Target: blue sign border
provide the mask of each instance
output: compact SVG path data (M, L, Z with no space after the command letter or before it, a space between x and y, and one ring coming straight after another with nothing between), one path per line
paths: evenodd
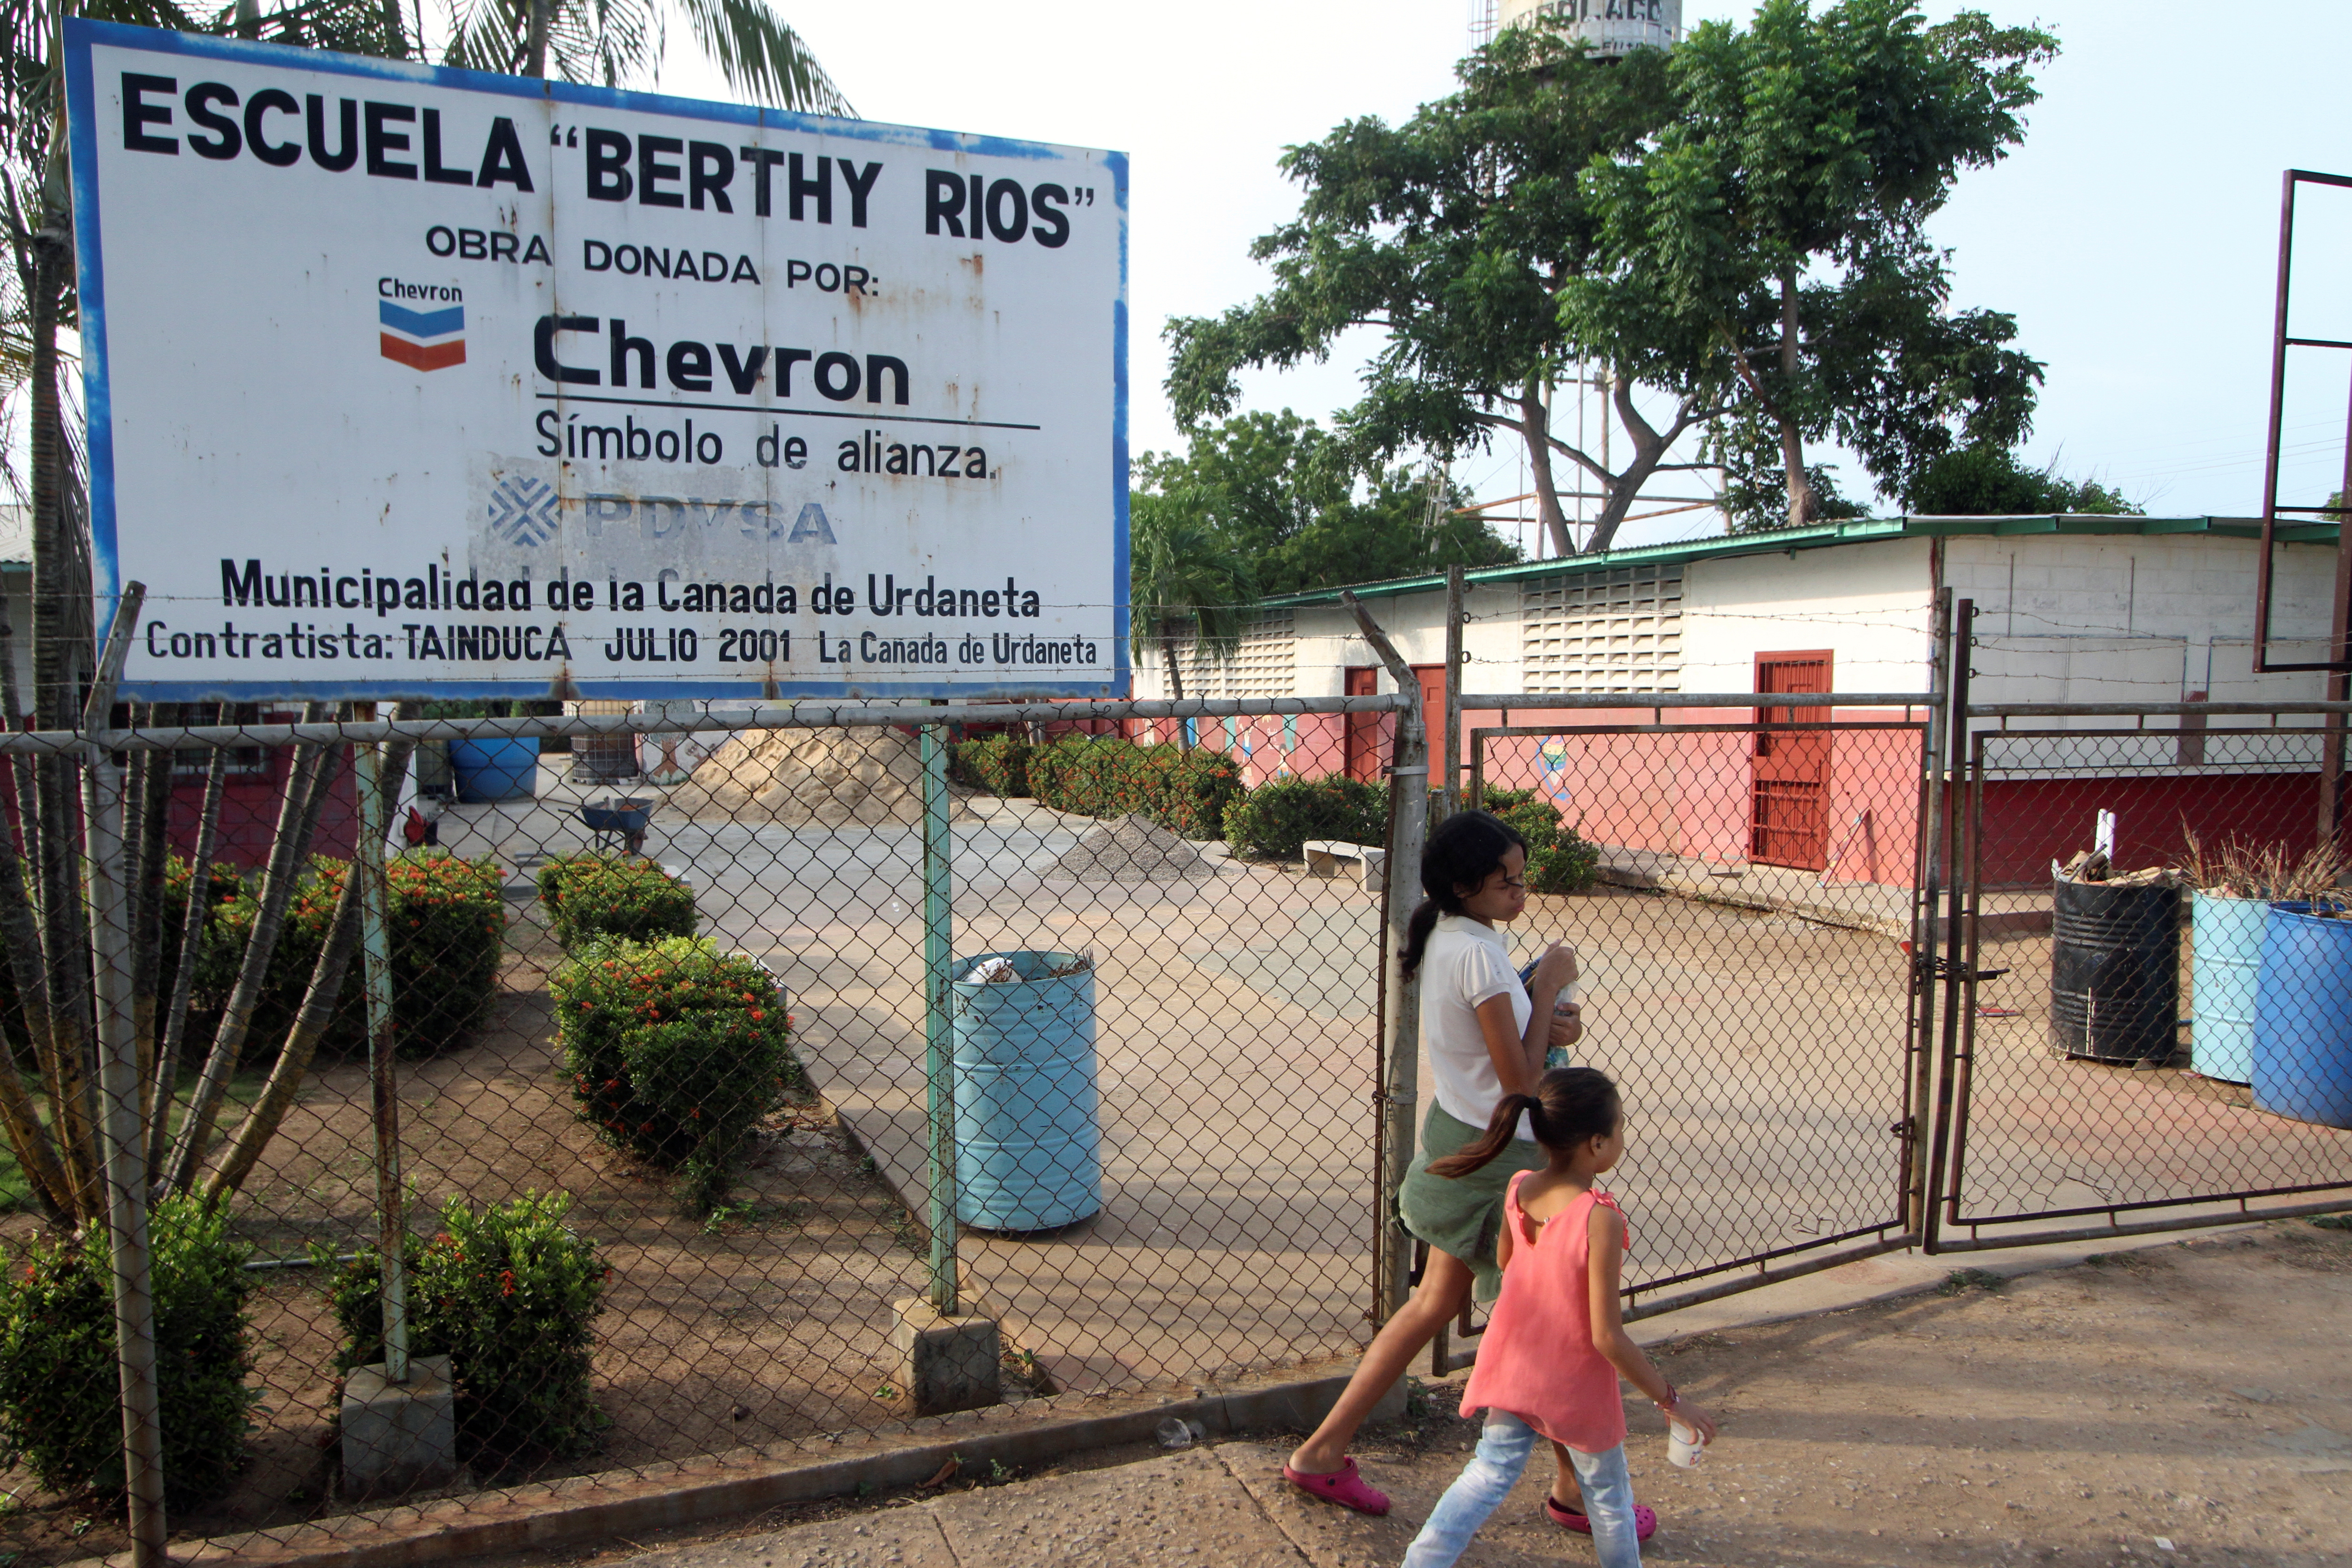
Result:
M1066 149L1032 142L873 122L324 52L237 39L207 37L68 16L64 23L69 136L84 375L89 503L98 626L107 626L120 594L106 307L97 160L99 135L90 49L100 45L259 66L294 66L311 71L847 138L892 146L1009 158L1057 157ZM707 698L723 701L761 696L833 699L1054 697L1121 698L1129 695L1129 161L1122 152L1103 153L1116 195L1119 286L1112 308L1114 416L1112 439L1114 672L1108 682L1063 686L1002 680L992 685L914 680L868 688L854 682L615 680L570 679L571 695L593 699ZM549 682L457 679L428 682L373 681L271 683L123 680L123 697L165 701L486 697L545 698L554 694Z

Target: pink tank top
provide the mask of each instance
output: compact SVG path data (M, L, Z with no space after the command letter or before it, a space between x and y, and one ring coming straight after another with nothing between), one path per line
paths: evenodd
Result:
M1460 1405L1463 1417L1489 1407L1515 1414L1544 1436L1585 1453L1603 1453L1623 1443L1627 1430L1616 1368L1593 1347L1588 1283L1591 1215L1596 1204L1618 1208L1612 1197L1595 1191L1580 1195L1546 1223L1533 1222L1519 1205L1523 1172L1512 1176L1505 1198L1505 1225L1511 1226L1514 1249Z

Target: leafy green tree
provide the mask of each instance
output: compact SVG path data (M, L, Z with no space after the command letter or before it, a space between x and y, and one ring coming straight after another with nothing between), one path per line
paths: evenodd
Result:
M1273 265L1274 289L1220 317L1173 319L1165 331L1173 350L1168 392L1187 426L1232 411L1239 370L1326 359L1343 332L1370 325L1385 341L1363 370L1364 397L1337 421L1358 468L1373 468L1415 448L1446 455L1517 438L1528 451L1538 511L1555 552L1574 553L1555 463L1570 464L1606 496L1588 552L1607 548L1639 489L1655 473L1699 465L1666 461L1675 440L1724 410L1728 367L1708 331L1668 310L1631 275L1617 280L1624 309L1643 308L1663 329L1580 341L1561 320L1558 292L1595 259L1601 225L1580 177L1593 159L1632 160L1657 132L1669 106L1665 57L1649 50L1603 63L1545 29L1511 28L1460 66L1460 90L1394 128L1374 118L1345 122L1320 142L1287 151L1281 167L1304 188L1299 216L1255 242L1251 254ZM1581 353L1598 355L1612 383L1612 404L1628 438L1614 469L1551 429L1548 390L1570 374ZM1656 426L1634 404L1635 384L1669 394L1675 408Z
M1209 517L1210 496L1203 487L1190 485L1172 491L1130 498L1130 634L1135 652L1141 658L1153 640L1158 641L1173 698L1183 698L1178 647L1186 626L1191 627L1202 649L1219 660L1230 658L1239 647L1245 606L1260 595L1247 558ZM1183 745L1190 750L1190 734L1184 733Z
M1906 511L1916 515L2031 515L2062 513L2101 515L2144 515L2144 509L2116 490L2093 480L2070 480L2059 476L2054 464L2037 470L2021 463L2012 448L1990 443L1975 443L1952 450L1925 466L1902 495Z
M1962 170L1994 163L2024 135L2020 112L2038 98L2029 68L2054 56L2055 38L2033 27L1999 28L1975 11L1930 27L1911 0L1842 0L1815 16L1808 0L1765 0L1748 29L1716 21L1695 27L1669 64L1673 104L1657 136L1595 165L1584 183L1601 230L1607 266L1563 284L1563 313L1588 336L1608 342L1612 329L1671 342L1688 333L1713 339L1738 381L1743 413L1717 440L1736 448L1764 434L1778 447L1790 525L1822 515L1804 445L1832 435L1852 447L1881 483L1897 483L1963 439L2011 445L2028 427L2040 366L2011 347L2014 321L1993 311L1950 312L1948 260L1922 235ZM1631 288L1654 312L1633 316L1612 292ZM1753 462L1736 450L1717 451L1729 463Z
M1472 567L1507 563L1518 550L1462 508L1467 499L1448 483L1433 491L1429 479L1404 468L1375 468L1360 489L1348 444L1287 409L1277 415L1255 412L1193 430L1186 454L1145 455L1136 463L1137 506L1158 507L1161 497L1189 492L1199 511L1246 561L1260 594L1276 595L1344 584L1428 574L1455 563Z

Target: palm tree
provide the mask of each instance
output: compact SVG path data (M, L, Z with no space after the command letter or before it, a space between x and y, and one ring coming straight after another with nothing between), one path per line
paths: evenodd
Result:
M1183 700L1178 637L1187 624L1194 630L1197 647L1221 661L1231 658L1239 647L1245 606L1258 596L1251 562L1211 520L1212 498L1204 486L1192 485L1166 493L1139 493L1130 498L1130 634L1138 658L1145 656L1150 639L1158 639L1173 698ZM1190 727L1179 729L1181 746L1192 748Z
M649 84L666 53L662 0L449 0L452 32L441 63L499 73L556 77L573 83L611 87ZM827 115L849 115L852 108L796 32L765 0L677 0L696 44L716 63L733 91L776 107Z

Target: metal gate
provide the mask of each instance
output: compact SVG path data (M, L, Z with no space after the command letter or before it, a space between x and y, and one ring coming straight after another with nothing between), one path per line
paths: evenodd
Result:
M2204 864L2205 877L2257 895L2320 842L2314 805L2326 744L2340 743L2343 703L1967 704L1964 687L1957 702L1969 722L1954 785L1960 942L1941 1035L1925 1250L1935 1253L2116 1237L2352 1208L2352 1131L2298 1117L2293 1081L2263 1082L2268 1041L2343 1047L2346 1021L2301 1004L2258 953L2270 900L2125 888L2079 910L2053 867L2091 848L2108 813L2116 870ZM2232 917L2251 922L2252 948L2226 929Z
M1503 710L1504 724L1470 729L1464 799L1542 826L1550 809L1592 856L1591 886L1573 896L1538 898L1510 936L1523 960L1564 938L1580 950L1586 998L1586 1035L1575 1056L1619 1079L1628 1104L1633 1146L1618 1179L1637 1214L1627 1272L1627 1317L1645 1316L1916 1243L1924 1185L1916 1157L1935 1019L1932 948L1938 890L1926 826L1935 819L1930 708L1921 696L1790 691L1759 714L1755 693L1659 697L1465 696L1465 712ZM1817 754L1832 831L1811 870L1768 863L1753 851L1751 815L1758 756ZM1547 891L1541 847L1530 862L1530 890Z

